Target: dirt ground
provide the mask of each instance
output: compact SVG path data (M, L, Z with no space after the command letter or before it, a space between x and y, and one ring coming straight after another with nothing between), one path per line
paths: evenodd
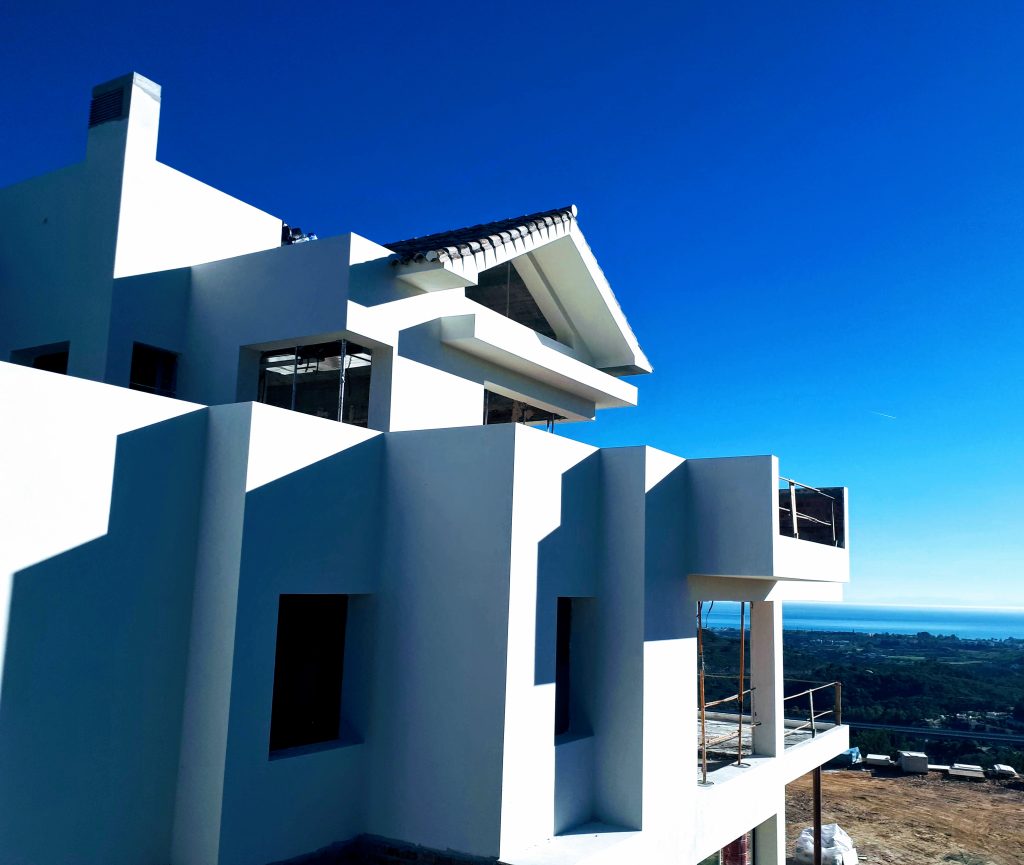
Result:
M933 772L927 776L875 775L869 770L825 770L822 779L822 823L836 822L852 836L861 861L869 865L938 865L949 862L965 865L1019 865L1024 862L1024 781L953 781ZM812 776L808 774L787 787L788 864L793 865L794 841L804 827L812 825Z

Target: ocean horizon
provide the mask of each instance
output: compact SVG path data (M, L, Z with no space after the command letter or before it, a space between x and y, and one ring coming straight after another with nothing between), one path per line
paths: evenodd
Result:
M789 630L870 633L913 634L924 632L937 636L955 636L965 639L1024 639L1024 607L1008 607L1003 608L877 604L833 604L798 602L783 602L783 628ZM739 603L717 601L709 613L705 604L705 626L716 629L739 628Z

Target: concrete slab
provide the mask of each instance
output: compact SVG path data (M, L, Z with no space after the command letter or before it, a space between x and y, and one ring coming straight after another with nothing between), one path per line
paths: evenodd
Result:
M984 780L985 776L984 772L980 770L951 768L948 773L950 778L964 779L969 780Z
M926 754L922 752L904 751L902 750L898 752L898 759L899 765L902 771L908 773L919 773L923 774L928 772L928 759Z
M500 860L505 865L577 865L582 862L588 865L599 865L600 860L615 850L614 858L618 861L631 858L623 853L622 846L637 843L640 839L640 832L600 823L590 823L575 828L564 834L549 838L543 842L513 855L507 855Z

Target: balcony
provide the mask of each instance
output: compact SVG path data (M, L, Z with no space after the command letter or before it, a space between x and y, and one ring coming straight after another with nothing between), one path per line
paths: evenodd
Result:
M803 682L791 682L786 689L794 692L783 699L786 717L779 729L772 731L771 738L782 743L775 757L758 753L759 740L765 739L766 728L751 723L751 705L756 712L757 690L745 689L742 710L736 694L706 703L702 714L698 703L698 747L695 850L698 859L711 854L772 816L778 806L778 795L788 783L831 760L849 747L849 728L841 724L841 688L838 683L810 686ZM713 716L709 709L732 708L735 713ZM737 678L731 677L733 691L737 688Z
M819 489L779 476L780 488L778 492L779 524L779 534L834 547L846 547L845 522L845 488L837 487Z
M848 582L848 505L845 487L814 487L780 476L778 459L773 456L686 460L689 482L691 559L689 569L690 576L744 578L825 583ZM803 599L795 588L790 597Z
M707 701L702 708L698 703L698 780L703 785L714 783L717 772L734 767L740 769L749 768L751 758L759 757L756 750L758 736L754 730L762 725L753 720L757 689L752 687L737 693ZM791 748L812 740L842 725L842 683L836 681L822 684L811 684L804 682L787 682L785 690L791 693L783 698L784 716L782 735L783 754ZM735 678L705 674L704 678L710 685L709 693L718 693L726 681L736 682ZM734 772L726 772L723 778L735 776ZM730 707L738 711L721 711Z

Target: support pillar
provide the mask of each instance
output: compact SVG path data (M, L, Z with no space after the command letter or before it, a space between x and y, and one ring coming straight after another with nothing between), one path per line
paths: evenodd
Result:
M813 770L813 820L814 842L814 865L822 865L822 826L821 803L821 781L822 773L820 765Z
M781 602L759 601L752 603L750 647L751 653L751 686L755 689L752 696L754 726L752 731L753 753L762 756L780 756L784 749L783 661L782 648L782 613Z
M754 831L754 849L755 865L786 865L785 812L784 802L779 811L756 827Z

